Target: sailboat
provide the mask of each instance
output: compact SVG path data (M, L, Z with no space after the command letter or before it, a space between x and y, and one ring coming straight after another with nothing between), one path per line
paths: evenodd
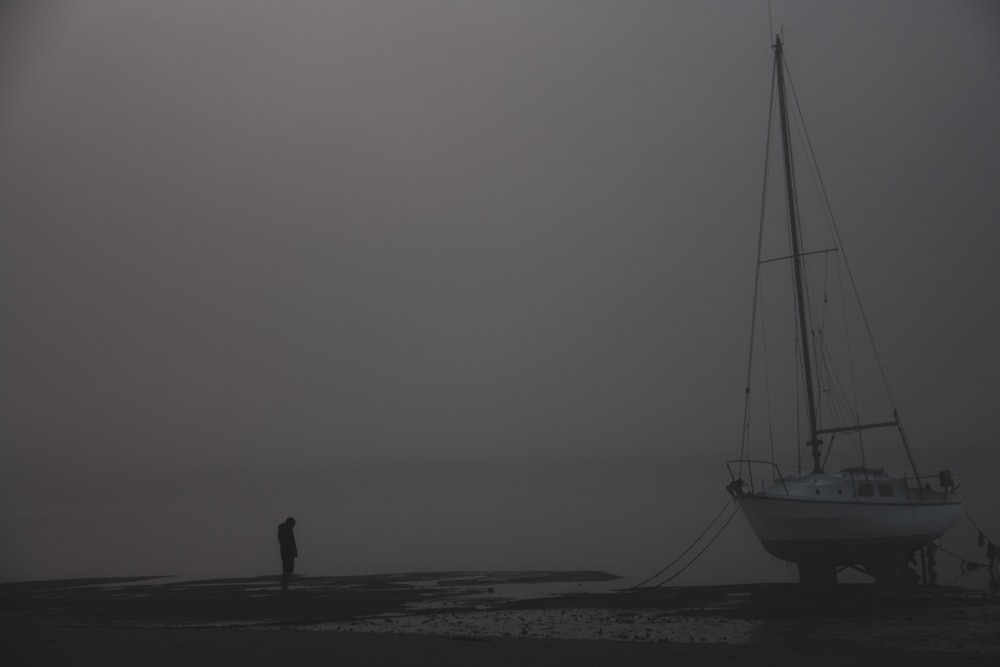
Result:
M773 44L772 120L776 104L783 166L784 213L781 255L767 257L762 247L758 248L754 319L758 319L762 273L775 265L791 266L781 274L792 284L786 292L792 302L785 311L796 362L787 364L796 389L793 436L799 456L790 473L774 453L774 428L767 426L772 454L769 460L748 457L751 371L747 370L747 398L740 458L728 462L731 481L727 488L765 549L775 557L797 565L801 584L825 586L835 584L839 572L851 567L874 577L878 581L898 581L916 577L909 567L919 550L931 545L959 520L964 508L948 470L926 477L919 474L890 395L886 416L864 420L858 401L869 396L871 385L865 385L848 400L839 402L830 397L846 374L832 371L824 315L817 314L817 308L826 308L827 297L810 294L818 281L812 274L818 261L825 266L833 255L843 257L839 231L830 235L838 247L810 247L804 238L793 156L792 138L804 133L794 134L790 117L789 84L780 33ZM887 431L902 447L908 472L894 475L867 462L874 433ZM860 463L831 471L829 459L835 445L860 455ZM806 131L803 141L807 157L813 153ZM755 351L755 327L751 330L751 361ZM870 338L870 328L862 314L865 334Z

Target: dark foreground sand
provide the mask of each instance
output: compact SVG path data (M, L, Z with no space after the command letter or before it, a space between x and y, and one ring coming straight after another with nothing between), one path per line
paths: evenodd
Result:
M818 597L788 585L683 587L621 592L607 574L586 573L442 573L300 579L290 595L280 596L274 578L182 582L168 579L37 582L0 585L0 654L5 665L278 665L664 665L719 665L771 661L815 667L831 665L1000 665L1000 599L959 589L882 590L872 586L847 586Z
M271 665L443 665L517 666L526 667L557 665L735 665L740 663L806 665L813 667L864 667L968 665L997 665L997 655L946 655L932 651L851 647L788 648L576 640L550 640L500 638L478 639L415 635L325 633L223 629L86 629L80 628L46 629L33 628L15 633L6 628L2 634L5 655L16 656L10 665L100 665L104 666L175 665L198 667L205 665L244 665L248 667Z

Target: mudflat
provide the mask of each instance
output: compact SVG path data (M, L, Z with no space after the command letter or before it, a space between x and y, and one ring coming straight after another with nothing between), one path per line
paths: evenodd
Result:
M25 582L0 585L0 640L6 665L102 664L107 665L271 665L284 660L291 664L408 665L575 665L730 664L734 661L781 659L814 666L837 665L934 664L995 665L1000 657L1000 600L985 593L955 588L884 589L873 585L844 585L826 592L809 591L790 584L625 589L615 576L600 572L440 572L351 577L298 577L287 595L281 595L277 577L183 581L173 577Z

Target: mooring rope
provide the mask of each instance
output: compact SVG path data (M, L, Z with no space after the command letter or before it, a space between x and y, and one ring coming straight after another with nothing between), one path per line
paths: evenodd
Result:
M974 561L963 557L941 546L937 549L959 561L964 571L969 572L982 568L990 569L995 577L997 573L994 570L998 561L998 550L995 542L989 538L969 513L967 509L962 512L969 522L978 532L978 546L981 548L985 547L987 551L987 562L985 563Z
M643 587L649 582L659 577L687 555L702 539L712 528L724 513L733 500L728 500L718 513L709 523L706 527L690 545L673 560L657 572L641 582L630 587L624 590L633 590ZM735 507L733 512L708 543L679 571L656 586L669 582L685 570L699 558L704 552L718 537L735 515L739 507Z
M985 533L982 529L972 518L968 511L969 510L963 510L964 516L979 533L980 537L988 542L993 542L990 540L985 536Z
M697 560L715 541L736 515L738 511L738 506L734 506L733 511L709 542L686 564L677 572L656 585L658 587L670 582L681 574Z

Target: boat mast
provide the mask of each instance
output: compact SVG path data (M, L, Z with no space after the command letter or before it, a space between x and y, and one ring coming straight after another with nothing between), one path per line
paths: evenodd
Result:
M820 452L821 441L818 436L817 419L809 343L809 330L803 281L802 252L793 174L789 127L784 82L783 47L780 35L776 37L774 48L776 64L782 141L788 212L791 237L800 340L809 417L810 438L807 444L812 449L813 473L822 473L822 466Z

